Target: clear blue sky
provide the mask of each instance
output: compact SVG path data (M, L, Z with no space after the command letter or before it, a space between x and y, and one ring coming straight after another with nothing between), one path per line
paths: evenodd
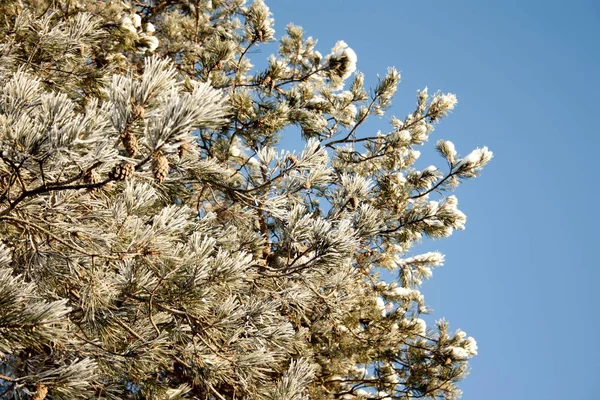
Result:
M467 182L457 192L461 209L468 215L467 229L443 241L422 244L421 250L438 249L446 254L446 265L438 269L423 291L436 316L448 318L452 328L462 328L479 341L479 355L471 362L472 373L462 384L465 400L600 399L596 385L600 378L600 320L598 244L600 220L596 206L599 196L596 158L600 147L600 44L600 0L504 0L500 1L470 0L369 0L266 0L275 17L278 38L289 21L304 27L307 34L319 39L318 49L325 55L337 40L345 40L358 54L358 66L372 86L388 66L396 66L404 76L391 112L401 117L413 109L416 89L426 87L456 93L460 102L453 114L438 126L429 144L422 150L425 166L438 138L452 140L463 156L478 146L487 145L496 155L481 177ZM252 56L254 60L268 56L268 49ZM380 129L390 126L382 119Z

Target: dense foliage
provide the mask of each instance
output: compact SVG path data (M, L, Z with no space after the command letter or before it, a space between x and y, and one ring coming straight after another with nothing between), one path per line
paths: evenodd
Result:
M364 131L361 127L370 115L385 115L401 77L392 67L372 90L365 90L354 51L341 41L324 57L315 49L316 41L291 24L263 69L254 68L248 57L255 47L275 40L271 14L262 0L167 0L145 1L6 0L0 3L0 246L0 397L10 399L134 398L139 399L360 399L457 398L460 394L456 384L467 373L467 360L477 353L476 342L460 330L452 332L443 320L428 328L420 315L428 311L418 287L444 259L440 253L415 254L413 247L424 236L438 240L465 226L465 216L450 193L462 180L476 176L493 155L485 147L460 158L450 141L439 140L435 146L448 165L444 172L432 166L419 170L412 167L434 127L457 104L454 94L419 92L416 109L403 118L392 117L388 133ZM302 135L306 147L299 153L281 151L281 135Z

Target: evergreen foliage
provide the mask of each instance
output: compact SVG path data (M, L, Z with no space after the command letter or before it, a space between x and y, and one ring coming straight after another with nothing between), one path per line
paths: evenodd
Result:
M255 70L248 57L258 45L275 40L271 13L262 0L164 0L146 1L4 0L0 5L0 284L0 397L8 399L262 399L266 400L456 398L461 395L456 383L467 374L467 361L478 352L475 341L460 330L452 332L444 320L428 327L420 316L428 311L418 287L444 259L440 253L415 253L412 248L424 236L438 240L465 226L465 217L450 192L464 180L476 176L493 155L485 147L460 158L451 142L439 140L436 147L447 163L446 173L433 166L420 170L412 167L434 127L457 103L453 94L418 92L417 108L401 119L392 117L389 133L372 133L360 128L369 117L386 113L401 77L392 67L370 92L356 68L357 55L342 41L323 57L299 26L289 25L266 69ZM300 153L277 150L282 134L303 136L306 146ZM391 271L398 280L389 283L380 278L382 268Z

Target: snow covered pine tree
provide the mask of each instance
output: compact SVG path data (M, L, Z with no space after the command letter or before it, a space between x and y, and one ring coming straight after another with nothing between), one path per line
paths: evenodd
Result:
M392 67L369 95L356 68L357 55L341 40L324 58L299 27L290 25L264 70L254 70L247 56L259 44L274 41L273 19L262 0L247 5L243 0L164 0L146 1L4 0L0 6L0 239L0 398L9 399L348 399L458 398L457 382L467 373L467 360L477 353L476 342L459 330L452 333L444 320L428 327L420 315L428 311L418 287L444 259L439 253L415 254L412 248L424 235L438 240L465 226L465 218L451 192L462 180L476 176L493 155L484 147L460 158L451 142L441 140L435 145L449 166L445 173L432 166L419 171L413 165L434 127L457 103L453 94L419 92L416 109L403 119L392 118L389 133L369 133L360 128L370 115L384 115L401 77ZM307 141L299 154L275 150L281 136L296 133ZM382 282L381 269L397 272L397 282Z

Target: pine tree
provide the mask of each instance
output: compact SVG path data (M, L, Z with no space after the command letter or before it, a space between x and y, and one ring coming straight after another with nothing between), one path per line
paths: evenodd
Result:
M448 165L444 172L433 166L420 170L413 166L435 126L456 106L453 94L418 92L416 108L403 118L392 117L388 133L372 133L361 127L371 115L385 115L401 77L392 67L371 91L365 90L363 74L356 72L357 55L341 40L324 58L299 26L289 25L264 70L255 69L248 58L255 48L275 41L272 15L262 0L165 0L145 1L5 0L0 7L0 210L0 397L10 399L292 399L360 399L459 398L457 383L467 374L468 360L478 352L476 342L460 330L452 332L444 319L428 327L421 315L429 312L418 287L444 259L440 253L419 254L412 248L424 237L441 239L464 227L466 218L450 193L464 180L476 176L493 155L485 146L461 158L450 141L439 140L435 146ZM301 135L306 144L301 152L281 151L282 135Z

